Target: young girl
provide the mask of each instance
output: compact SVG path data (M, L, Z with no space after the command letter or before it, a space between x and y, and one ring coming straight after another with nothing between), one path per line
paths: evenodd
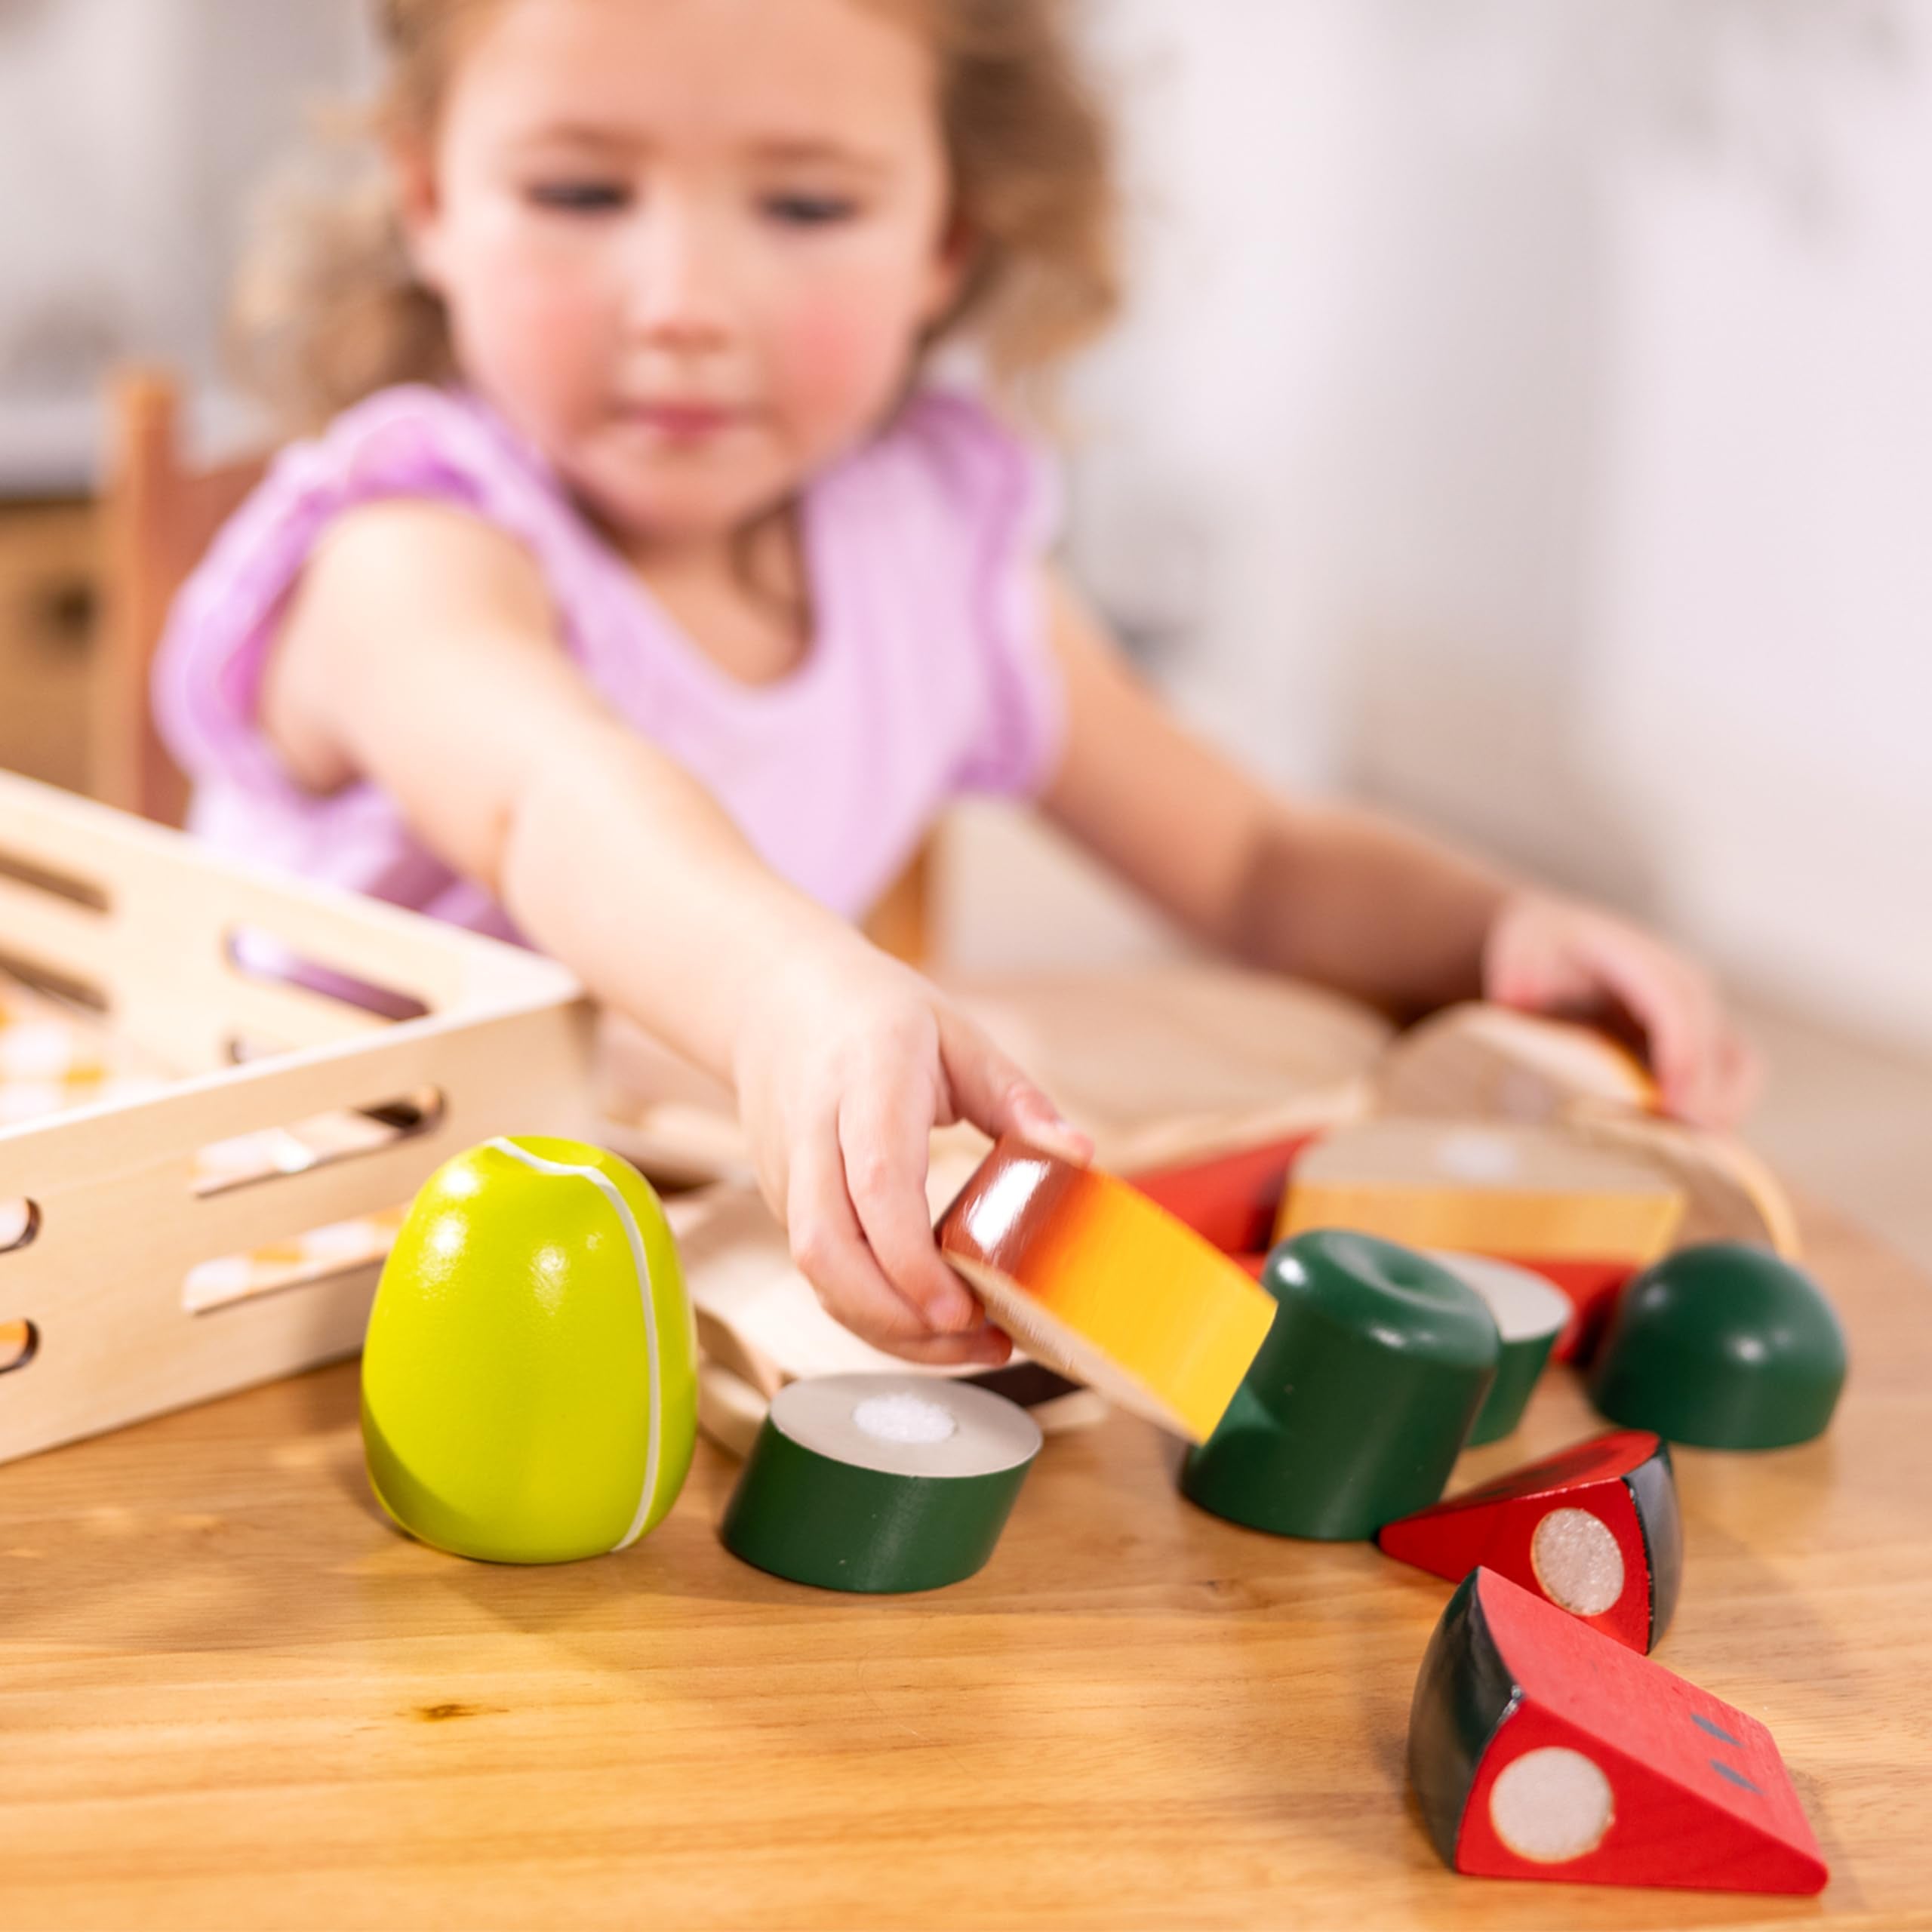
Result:
M960 1116L1082 1158L1089 1149L1034 1085L916 973L869 946L854 928L952 795L973 790L1024 796L1189 928L1240 957L1411 1011L1478 992L1528 1007L1622 1006L1643 1026L1668 1101L1682 1114L1721 1121L1741 1107L1749 1069L1706 976L1657 940L1601 912L1539 893L1370 816L1272 796L1168 719L1044 556L1048 514L1037 459L980 401L921 382L931 346L966 333L1009 389L1093 334L1115 297L1106 143L1052 0L386 0L385 200L342 209L257 286L281 291L269 346L321 437L288 451L183 592L158 670L156 700L168 741L198 783L195 826L218 841L549 950L660 1038L734 1084L766 1194L829 1308L878 1344L926 1361L999 1361L1008 1346L935 1250L922 1190L929 1129Z

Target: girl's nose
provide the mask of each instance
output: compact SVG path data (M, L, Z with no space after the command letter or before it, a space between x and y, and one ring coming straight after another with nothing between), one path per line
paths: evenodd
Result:
M641 225L638 243L631 264L630 317L639 336L665 346L689 350L718 346L728 340L732 331L728 248L721 224L689 199L663 196L648 209Z

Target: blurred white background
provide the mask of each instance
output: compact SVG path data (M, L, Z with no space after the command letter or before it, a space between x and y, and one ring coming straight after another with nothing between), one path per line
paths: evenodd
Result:
M1687 934L1752 986L1932 1049L1932 7L1852 0L1109 0L1106 42L1131 107L1143 245L1135 316L1083 386L1093 436L1080 461L1077 554L1088 582L1152 649L1201 719L1269 771L1386 797Z
M1078 377L1071 543L1078 568L1152 669L1205 728L1278 778L1380 797L1687 935L1747 988L1910 1053L1932 1054L1932 546L1921 532L1932 503L1932 0L1100 0L1089 11L1129 131L1137 286L1130 321ZM115 355L162 355L194 377L216 429L234 424L216 383L221 291L254 184L315 99L353 82L362 57L355 0L0 0L0 483L45 488L84 474L93 448L90 386Z

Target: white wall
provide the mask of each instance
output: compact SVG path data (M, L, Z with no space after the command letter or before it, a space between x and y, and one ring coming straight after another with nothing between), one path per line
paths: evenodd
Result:
M356 8L342 0L8 0L0 6L0 488L71 488L85 481L96 451L94 394L100 372L118 359L162 358L205 385L217 372L219 325L229 270L261 173L300 127L306 102L339 88L355 70Z
M1912 8L1909 60L1810 82L1795 180L1785 182L1737 146L1714 161L1677 150L1632 154L1617 174L1609 213L1615 300L1587 714L1590 754L1653 851L1669 854L1663 880L1669 911L1766 984L1932 1048L1932 8Z
M1845 1021L1932 1048L1932 546L1923 535L1932 494L1932 6L1925 0L1109 0L1106 45L1130 100L1137 175L1163 205L1140 229L1144 291L1122 340L1093 365L1083 395L1095 433L1077 463L1076 561L1202 724L1280 780L1336 783L1381 798L1672 926L1744 980Z

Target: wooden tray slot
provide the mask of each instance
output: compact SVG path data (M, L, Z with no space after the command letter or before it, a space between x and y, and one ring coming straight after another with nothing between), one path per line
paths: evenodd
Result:
M223 1041L223 1058L226 1064L238 1066L274 1057L293 1050L289 1042L280 1040L272 1041L263 1036L250 1036L238 1032L232 1034Z
M201 1317L300 1287L317 1285L360 1269L379 1266L386 1257L406 1208L401 1205L386 1212L324 1225L274 1244L213 1258L189 1269L182 1281L182 1304L187 1313Z
M40 1211L37 1202L28 1198L0 1201L0 1257L27 1247L40 1231Z
M0 876L23 886L66 900L98 914L111 910L112 898L105 888L69 872L55 869L0 846Z
M11 978L32 990L77 1006L94 1015L105 1015L111 1011L111 1001L105 989L97 983L63 969L52 967L4 947L0 947L0 980Z
M29 1246L40 1231L40 1211L37 1202L25 1198L0 1202L0 1258ZM25 1366L36 1351L38 1340L38 1331L29 1321L17 1320L0 1321L0 1375Z
M377 983L332 964L300 955L274 934L260 927L240 926L229 928L223 936L223 952L231 968L245 980L277 986L297 986L392 1022L423 1018L432 1010L429 1002L401 989Z
M436 1130L447 1112L447 1097L438 1087L424 1086L392 1100L361 1107L330 1109L272 1129L259 1129L206 1144L196 1152L192 1192L204 1198L365 1156Z

